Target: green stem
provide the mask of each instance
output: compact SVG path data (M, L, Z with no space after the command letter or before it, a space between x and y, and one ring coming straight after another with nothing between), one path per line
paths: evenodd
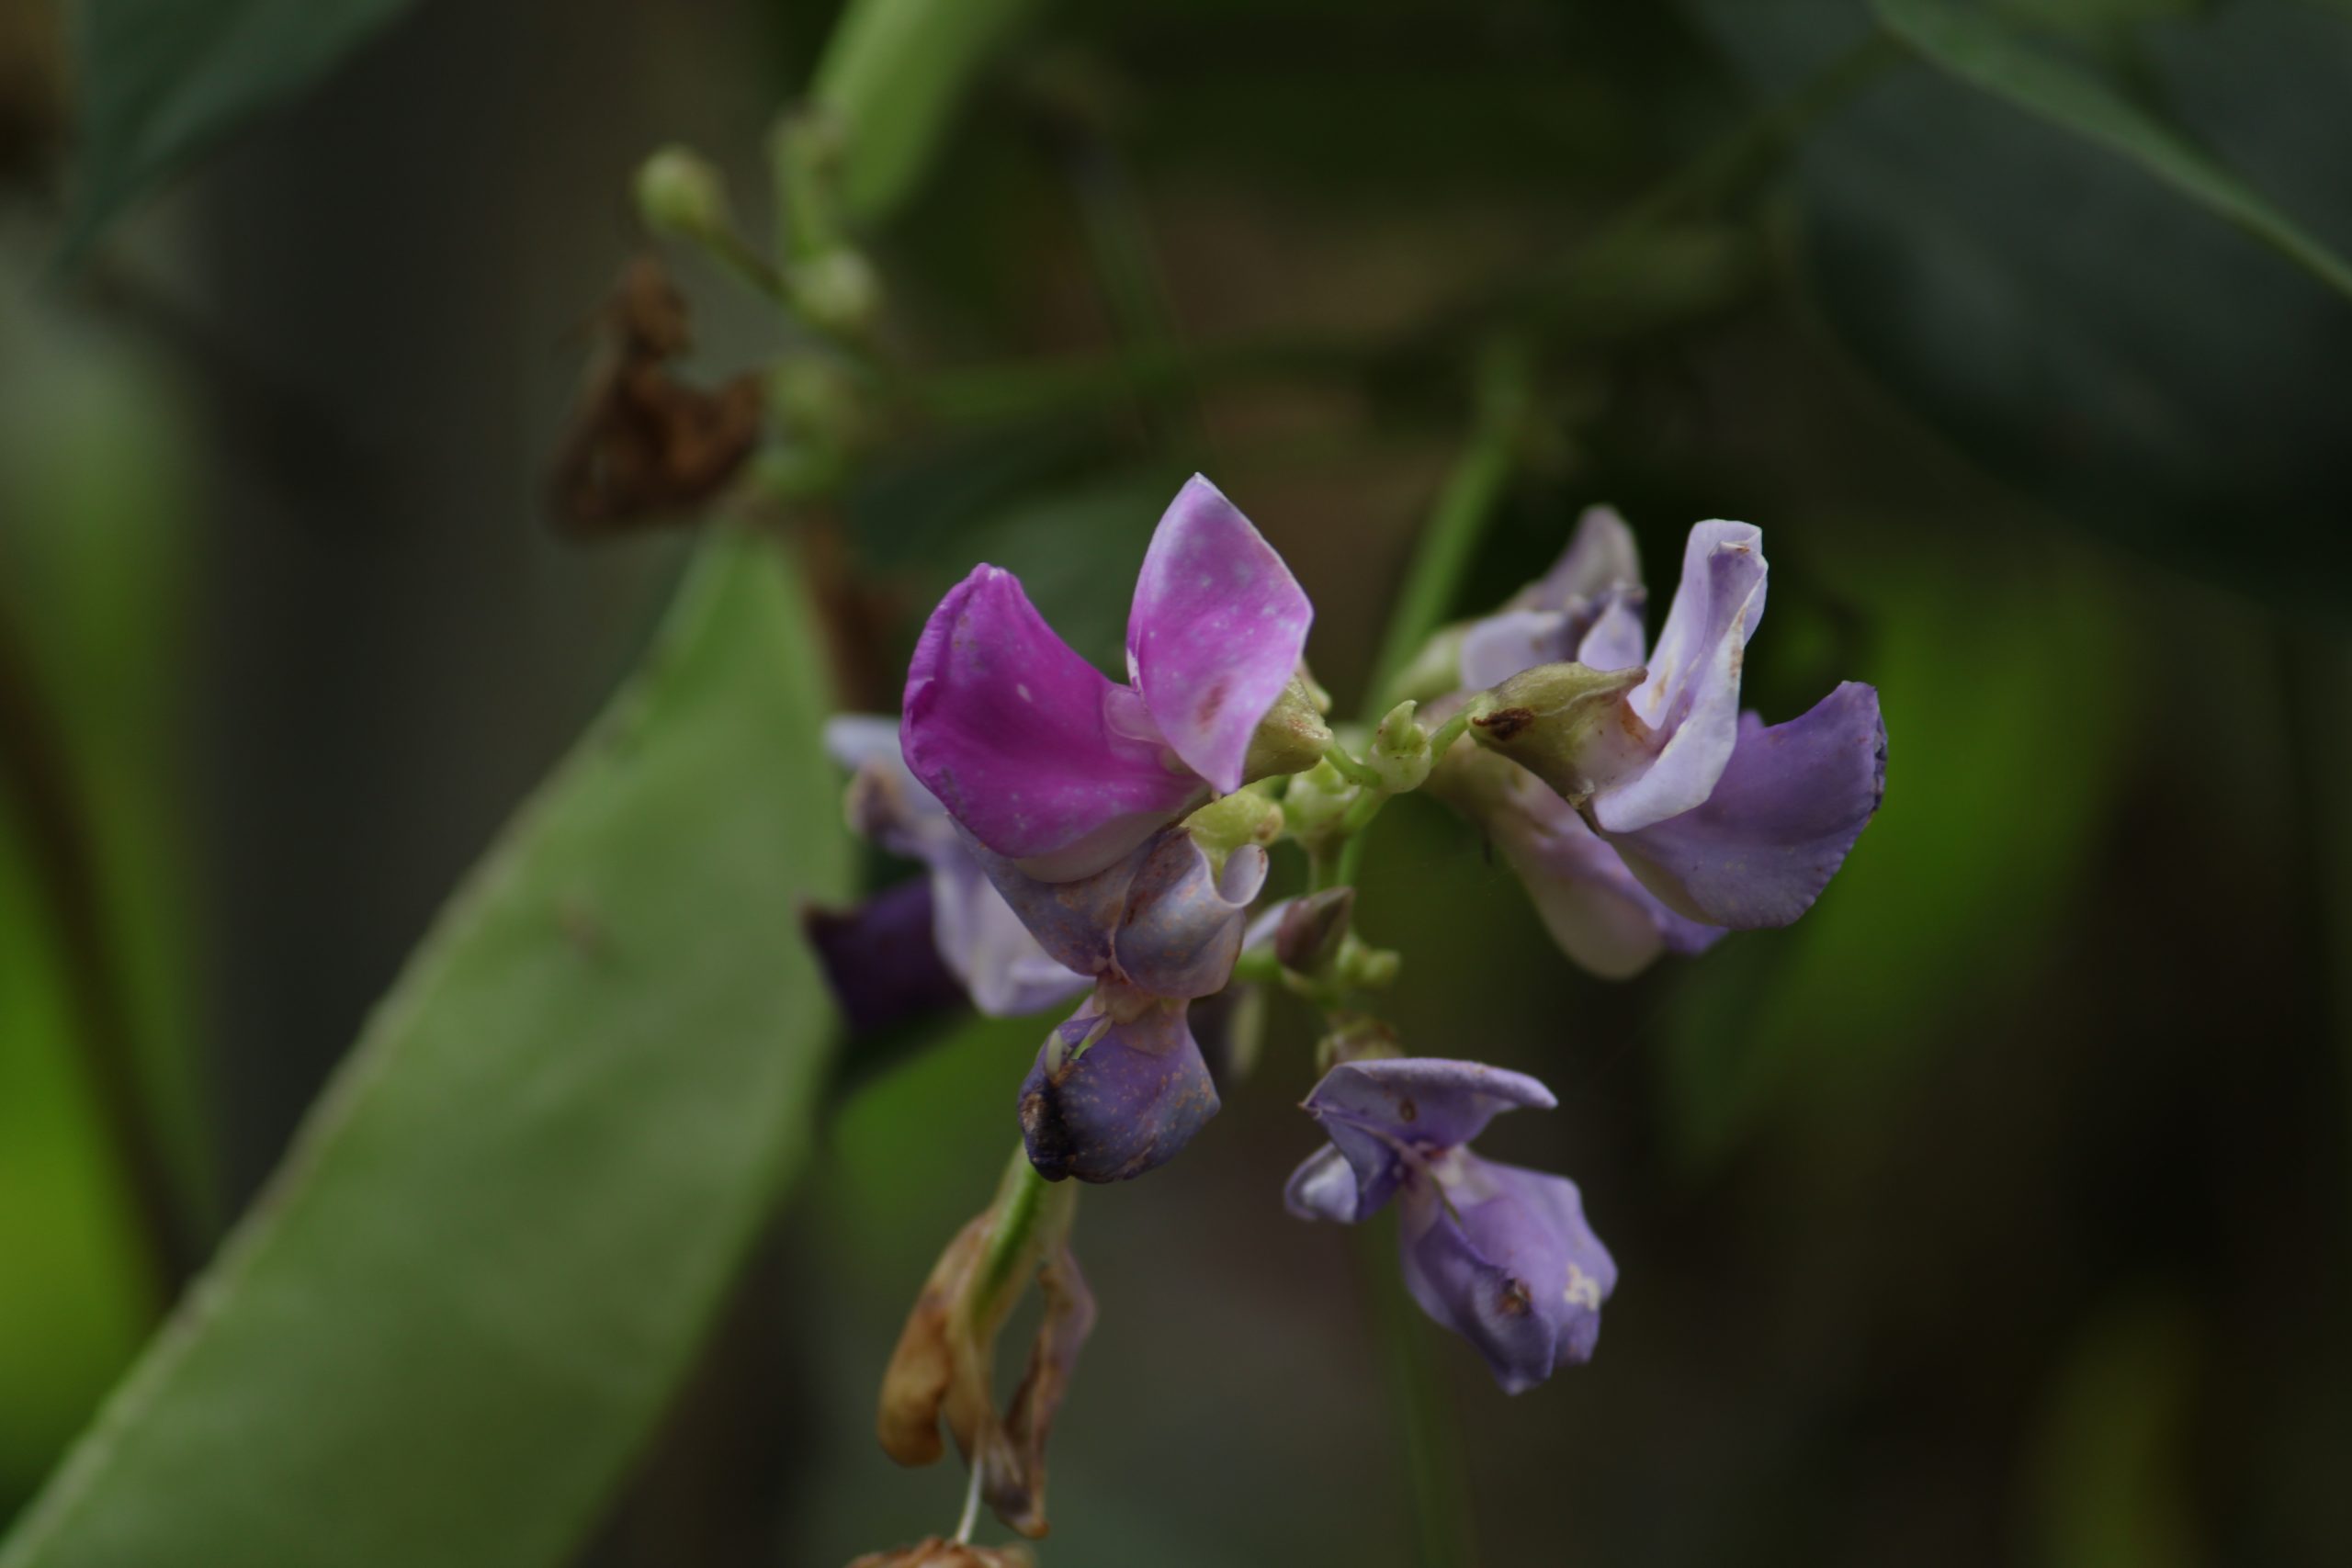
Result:
M1528 398L1529 367L1524 353L1506 344L1488 352L1480 367L1477 410L1471 434L1446 481L1405 574L1403 592L1392 613L1366 693L1366 722L1374 722L1389 706L1385 695L1424 642L1438 629L1454 601L1510 473Z
M1016 1287L1035 1259L1041 1224L1050 1220L1063 1224L1075 1201L1075 1188L1067 1182L1056 1187L1037 1173L1023 1147L1016 1147L1001 1180L995 1200L1000 1213L979 1267L971 1298L977 1317L985 1322L1009 1287Z
M1374 768L1357 759L1335 739L1325 752L1325 758L1340 775L1351 783L1371 789L1380 789L1383 785L1383 777Z
M1478 1557L1458 1423L1429 1349L1426 1327L1401 1283L1395 1257L1395 1224L1356 1226L1357 1259L1365 1292L1372 1304L1392 1400L1400 1416L1405 1461L1412 1488L1421 1568L1473 1568Z

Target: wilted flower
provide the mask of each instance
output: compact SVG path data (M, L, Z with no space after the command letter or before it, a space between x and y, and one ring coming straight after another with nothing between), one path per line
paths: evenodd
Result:
M1562 1365L1589 1359L1597 1342L1601 1305L1617 1281L1615 1265L1585 1218L1577 1188L1564 1178L1485 1160L1466 1146L1498 1112L1517 1107L1552 1108L1556 1102L1544 1085L1530 1077L1470 1062L1424 1058L1345 1062L1329 1071L1305 1102L1331 1141L1295 1172L1286 1193L1287 1207L1299 1217L1356 1223L1399 1197L1401 1263L1409 1292L1430 1317L1472 1342L1506 1392L1518 1393L1546 1379Z
M1195 475L1170 505L1154 535L1135 591L1125 642L1130 684L1114 684L1046 626L1012 573L982 564L945 596L926 624L909 671L901 729L907 764L977 840L1041 881L1072 881L1114 865L1155 831L1217 792L1231 792L1242 784L1261 725L1293 686L1313 611L1282 558L1214 485Z
M938 1428L943 1422L978 1478L980 1495L1009 1526L1034 1539L1046 1535L1044 1446L1080 1350L1092 1325L1096 1308L1067 1240L1074 1210L1069 1192L1035 1194L1034 1179L1016 1165L1006 1175L991 1205L968 1224L942 1254L910 1314L884 1378L877 1416L877 1435L886 1452L903 1465L928 1465L944 1452ZM1001 1418L994 1405L991 1371L996 1338L1033 1272L1046 1305L1025 1374Z
M1549 927L1569 953L1606 975L1630 974L1663 950L1695 952L1710 940L1703 928L1748 929L1789 924L1805 911L1838 867L1883 796L1885 736L1874 689L1846 682L1799 719L1770 728L1737 705L1744 650L1766 604L1766 572L1759 531L1747 525L1710 521L1691 530L1679 592L1645 666L1638 565L1631 535L1611 511L1587 513L1560 564L1498 615L1473 626L1461 637L1461 679L1482 689L1469 697L1473 740L1544 781L1555 801L1458 747L1432 785L1481 820L1530 886Z
M843 716L828 723L827 748L853 773L848 811L854 829L890 852L927 865L928 877L887 891L847 915L818 916L809 931L854 1028L871 1027L930 1004L938 997L941 964L979 1011L994 1017L1035 1012L1085 990L1089 979L1055 962L996 891L938 800L905 768L896 722L880 716Z
M1026 1547L1016 1543L996 1547L982 1547L935 1536L903 1548L865 1554L852 1562L847 1568L1035 1568L1035 1559Z

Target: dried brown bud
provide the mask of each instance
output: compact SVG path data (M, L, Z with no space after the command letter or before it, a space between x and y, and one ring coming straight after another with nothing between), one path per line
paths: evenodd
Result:
M996 1547L980 1547L933 1536L908 1547L866 1554L854 1561L847 1568L1035 1568L1035 1559L1026 1547L1017 1543Z

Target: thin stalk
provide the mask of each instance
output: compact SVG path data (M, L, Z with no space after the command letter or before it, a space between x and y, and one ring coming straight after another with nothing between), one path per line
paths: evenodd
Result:
M1470 435L1448 477L1405 574L1403 591L1391 615L1365 696L1366 723L1374 722L1387 709L1385 694L1426 640L1438 630L1456 597L1511 471L1529 394L1529 367L1525 354L1513 344L1490 349L1480 367L1476 413Z
M1478 1553L1457 1419L1430 1352L1426 1327L1400 1280L1394 1255L1394 1224L1356 1226L1357 1260L1365 1293L1372 1305L1392 1403L1399 1414L1405 1461L1413 1494L1421 1568L1476 1568Z

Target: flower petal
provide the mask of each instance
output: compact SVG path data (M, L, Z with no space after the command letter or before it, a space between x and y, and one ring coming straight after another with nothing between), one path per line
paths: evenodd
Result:
M1069 969L1049 954L989 879L960 839L931 859L935 941L941 956L961 980L976 1010L990 1017L1019 1016L1036 1012L1076 997L1091 984L1091 976Z
M1433 1180L1418 1177L1408 1194L1400 1236L1403 1270L1408 1290L1430 1317L1470 1340L1506 1393L1518 1393L1547 1378L1562 1365L1589 1360L1597 1344L1601 1304L1616 1284L1617 1268L1584 1216L1578 1190L1566 1179L1464 1155Z
M1532 608L1505 611L1472 623L1465 630L1460 648L1461 683L1469 690L1484 690L1538 665L1575 660L1579 629L1567 612L1558 609Z
M1094 1183L1130 1179L1156 1167L1177 1154L1219 1109L1219 1100L1180 1001L1150 1000L1124 1020L1116 1014L1131 1011L1132 995L1099 989L1077 1012L1050 1033L1022 1089L1018 1110L1028 1155L1039 1173L1053 1181L1073 1177Z
M1239 788L1251 736L1289 682L1304 649L1313 608L1285 564L1242 513L1208 479L1195 474L1173 500L1158 526L1138 578L1128 626L1127 655L1131 679L1168 743L1187 764L1223 793Z
M803 929L820 961L829 988L840 1003L852 1033L871 1034L922 1015L960 1006L966 992L934 941L933 886L929 877L915 876L888 887L849 911L807 908L802 914Z
M1453 1149L1476 1137L1494 1116L1515 1107L1552 1108L1556 1102L1547 1089L1532 1077L1473 1062L1434 1058L1404 1057L1343 1063L1329 1070L1304 1103L1352 1168L1357 1185L1355 1216L1370 1215L1386 1202L1407 1172L1407 1151L1421 1156Z
M1687 954L1702 952L1725 933L1718 927L1696 921L1668 907L1639 881L1626 864L1559 796L1531 775L1524 775L1482 819L1488 834L1528 891L1547 931L1567 956L1595 976L1616 980L1635 975L1666 951Z
M1752 712L1744 717L1733 757L1709 799L1692 810L1630 833L1609 836L1632 870L1669 906L1717 925L1744 930L1789 925L1808 908L1839 867L1883 797L1886 738L1876 691L1864 683L1846 682L1798 719L1767 728Z
M1581 601L1594 600L1610 593L1630 590L1638 594L1643 583L1638 547L1629 528L1613 508L1605 505L1588 508L1582 514L1567 547L1546 574L1521 595L1531 606L1563 610Z
M1740 674L1746 645L1763 612L1767 576L1760 531L1748 525L1716 521L1697 525L1690 536L1681 583L1649 661L1649 678L1628 698L1634 711L1664 740L1652 761L1604 784L1592 799L1596 821L1608 831L1627 832L1691 809L1705 800L1728 762L1737 736Z
M1077 881L1050 883L1030 876L1016 864L967 838L965 846L1017 917L1054 959L1078 973L1110 976L1158 996L1190 998L1208 996L1227 985L1240 950L1247 907L1263 883L1269 863L1261 847L1247 844L1232 852L1221 876L1187 830L1172 827L1163 830L1113 866Z
M1296 1218L1350 1224L1368 1216L1370 1211L1360 1209L1358 1181L1347 1158L1336 1145L1326 1143L1297 1168L1285 1186L1285 1208Z
M1058 881L1085 875L1116 861L1157 828L1186 809L1203 793L1197 778L1163 761L1163 747L1131 694L1097 671L1046 626L1012 573L983 564L942 600L919 639L905 692L901 740L908 767L976 839L1000 854L1028 863L1037 875Z

